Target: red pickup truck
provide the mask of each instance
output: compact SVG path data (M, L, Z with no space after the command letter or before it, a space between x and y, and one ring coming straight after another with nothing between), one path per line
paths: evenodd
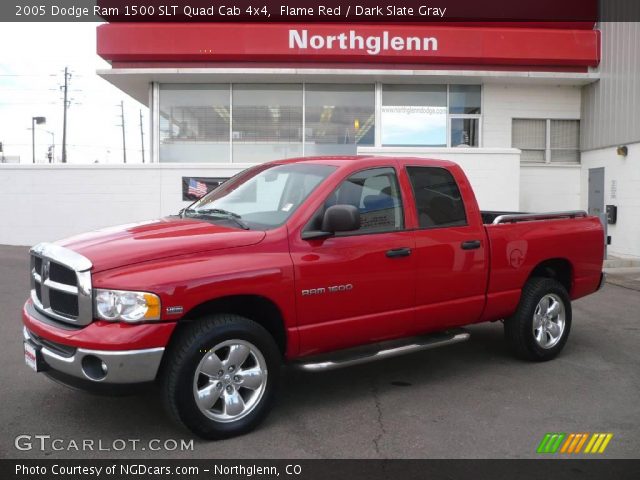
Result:
M31 249L31 294L23 309L25 360L31 367L60 382L77 387L108 390L125 385L158 383L169 414L203 438L223 438L250 431L266 416L272 404L284 362L314 372L463 341L470 336L461 326L503 319L506 339L518 356L535 361L551 360L565 347L572 321L571 301L594 292L603 284L604 231L599 220L582 212L527 214L480 211L468 180L458 165L445 161L405 158L355 157L321 157L279 161L258 165L237 175L175 216L83 234L60 242L39 244Z

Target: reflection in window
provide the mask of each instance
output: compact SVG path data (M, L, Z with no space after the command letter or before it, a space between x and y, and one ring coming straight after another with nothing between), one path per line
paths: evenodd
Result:
M232 135L233 151L233 161L255 163L281 158L288 158L302 156L302 84L234 84L232 89L233 103L233 131Z
M449 113L454 114L481 114L481 89L480 85L450 85L449 96Z
M338 204L352 205L359 209L360 215L360 228L357 233L377 233L398 230L403 228L402 202L395 172L393 168L378 168L359 172L353 175L343 182L337 190L330 196L325 204L325 208Z
M160 134L160 162L228 162L230 157L229 134L230 109L229 104L229 85L202 84L196 85L174 84L162 84L160 92Z
M382 122L382 145L387 146L427 146L442 147L447 145L447 85L383 85L383 91L381 124Z
M305 155L309 156L320 155L356 155L358 145L373 145L375 136L374 108L375 100L374 85L344 85L322 84L307 84L305 94Z
M471 147L477 147L479 139L479 119L475 118L451 118L451 147L462 147L466 146Z

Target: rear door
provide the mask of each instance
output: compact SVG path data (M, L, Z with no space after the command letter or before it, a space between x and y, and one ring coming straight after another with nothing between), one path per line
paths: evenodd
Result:
M340 233L322 240L303 240L297 237L291 239L290 248L295 270L296 300L301 355L347 347L405 335L412 327L415 296L415 258L412 254L414 243L413 232L405 230L403 202L395 168L383 167L365 170L349 175L326 200L307 227L310 231L319 229L318 225L311 225L316 218L321 220L324 209L336 204L347 204L356 206L360 210L361 226L358 230Z
M414 233L417 275L416 292L416 329L423 332L475 322L481 315L485 301L488 247L484 230L476 204L465 206L460 188L451 172L442 167L407 166L405 170L411 184L417 216L417 228Z

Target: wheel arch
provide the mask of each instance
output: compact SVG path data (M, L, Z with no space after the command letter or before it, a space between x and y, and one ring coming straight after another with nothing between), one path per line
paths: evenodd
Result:
M177 329L184 328L188 323L193 322L208 315L221 313L241 315L257 323L266 329L274 339L282 355L286 355L288 344L284 317L281 310L275 302L264 296L252 294L244 294L220 297L206 301L194 307L185 314L179 322Z
M563 285L569 295L571 295L574 277L574 268L571 262L565 258L553 258L542 261L535 266L530 273L527 279L528 282L531 278L537 277L550 278L556 280Z

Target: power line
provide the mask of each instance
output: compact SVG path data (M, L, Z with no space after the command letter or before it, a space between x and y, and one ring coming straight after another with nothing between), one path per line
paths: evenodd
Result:
M64 83L63 90L64 94L63 107L63 128L62 151L62 156L61 160L63 164L67 162L67 152L66 148L67 134L67 111L69 106L68 99L68 87L69 81L71 77L71 73L68 71L68 67L65 67L64 74Z

